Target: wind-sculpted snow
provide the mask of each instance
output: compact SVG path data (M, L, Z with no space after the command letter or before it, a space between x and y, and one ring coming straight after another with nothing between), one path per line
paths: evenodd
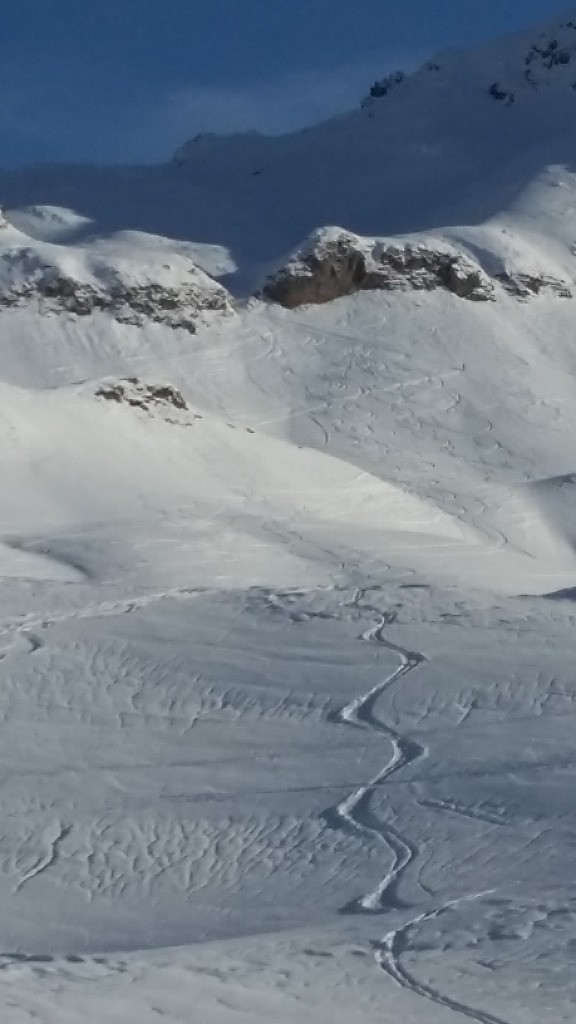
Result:
M553 25L469 52L440 54L414 75L375 82L370 103L333 121L284 138L198 137L163 168L41 168L0 173L0 327L0 1021L140 1024L293 1023L572 1024L575 1004L574 745L576 612L575 392L576 197L573 72L576 14Z
M561 878L571 862L570 819L571 721L564 711L576 698L563 653L572 641L571 614L521 601L465 607L458 595L392 583L367 590L268 591L256 588L235 596L191 590L136 594L89 605L62 591L59 607L4 627L0 724L5 769L1 776L0 897L3 903L4 971L11 980L51 960L64 988L84 971L115 962L112 949L181 943L288 926L302 929L289 958L293 970L309 947L334 955L330 928L360 952L368 950L409 1001L374 980L365 980L367 1004L360 1012L371 1022L382 1002L419 1018L422 1000L480 1022L515 1022L514 1002L524 966L521 948L528 934L532 948L538 931L517 929L501 987L484 990L462 980L475 964L475 933L482 929L482 960L503 959L496 936L504 898L513 914L533 898L553 908L543 876ZM423 942L433 921L460 920L458 961L452 961L448 944L432 978ZM27 920L26 907L54 907L66 893L67 919ZM496 652L491 663L479 652L487 629ZM124 970L133 975L144 954L124 954ZM310 937L310 922L331 926L321 939ZM545 634L558 653L538 653ZM554 917L560 929L572 927L573 917ZM573 991L567 974L558 1005ZM562 945L552 961L560 971ZM521 663L517 641L524 629ZM425 655L414 651L416 636Z
M531 1024L570 1005L572 915L549 914L559 937L546 961L536 925L507 926L529 906L556 907L549 881L572 877L573 605L525 595L567 591L576 578L571 507L574 423L569 304L545 293L533 301L464 302L440 289L354 296L296 312L257 301L191 339L183 333L144 331L48 318L38 343L29 309L6 312L9 335L0 366L22 386L3 384L1 474L13 484L0 495L4 531L0 596L0 904L3 910L0 994L17 978L19 1005L27 1005L42 970L59 979L68 1000L76 977L130 975L141 993L152 950L265 933L290 934L288 994L307 976L301 958L314 962L319 982L306 983L305 1009L317 991L319 1024L326 1012L326 983L341 942L349 992L365 989L353 1006L345 995L334 1014L380 1021L383 1003L401 1020L458 1013L475 1021ZM210 1008L229 988L247 1020L255 1002L244 1004L226 965L201 990ZM275 979L282 955L271 937L261 960ZM535 956L549 967L536 993L527 984ZM156 980L149 1003L167 1009L168 985ZM269 980L264 992L280 1021L288 1005L271 998ZM457 950L445 934L459 921ZM479 232L472 240L486 262Z
M376 641L397 654L400 660L399 667L362 697L356 699L338 713L337 719L344 724L371 729L383 734L390 740L392 753L389 761L375 776L326 814L326 820L334 826L364 836L381 838L391 854L392 862L386 874L375 889L344 907L346 912L378 914L403 906L398 901L397 890L403 876L421 852L396 829L375 815L371 806L376 789L386 785L396 773L426 757L426 748L405 736L376 715L374 709L379 697L426 661L423 654L403 649L385 639L385 631L395 620L395 614L384 612L366 601L364 591L357 591L352 601L352 606L375 615L379 621L361 637L368 642ZM406 936L420 925L437 918L448 909L462 901L456 900L420 914L401 927L388 932L381 941L375 943L377 964L400 986L434 1004L444 1006L466 1018L484 1024L507 1024L501 1018L469 1006L420 981L403 966L402 955L409 946ZM473 901L485 894L469 896Z

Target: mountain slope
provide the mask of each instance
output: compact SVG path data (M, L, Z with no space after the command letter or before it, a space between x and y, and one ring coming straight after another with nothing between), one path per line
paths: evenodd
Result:
M5 1020L166 1022L291 1021L471 1020L486 1024L539 1024L573 1019L576 915L573 899L576 508L576 180L572 126L576 109L576 16L467 53L440 54L412 76L382 81L358 110L289 137L196 138L166 166L149 168L46 167L0 174L0 547L0 1005Z
M251 287L265 268L322 224L338 224L364 235L388 235L452 225L479 223L506 210L524 215L524 195L547 166L574 164L576 153L571 129L576 105L574 55L576 13L549 26L466 53L443 54L374 103L322 125L289 136L270 138L252 134L221 138L205 135L183 146L172 163L160 168L49 168L1 173L0 192L7 207L41 204L69 208L93 223L76 223L75 235L131 229L226 247L239 270L235 287L241 291ZM516 101L511 105L489 94L495 81L502 90L514 92ZM543 56L555 41L559 47L550 53L568 54L571 61L547 66L553 58ZM547 193L545 177L537 188Z

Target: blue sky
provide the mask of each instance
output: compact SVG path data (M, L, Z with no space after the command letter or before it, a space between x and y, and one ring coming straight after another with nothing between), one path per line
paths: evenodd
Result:
M290 130L354 106L374 79L396 68L410 68L440 48L450 45L464 45L541 21L562 11L563 5L551 0L17 0L3 8L0 36L0 164L6 166L42 161L160 161L180 143L197 132L257 129L268 132Z

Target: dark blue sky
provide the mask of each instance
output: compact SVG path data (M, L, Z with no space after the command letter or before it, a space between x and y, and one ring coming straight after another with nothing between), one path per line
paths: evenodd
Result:
M245 130L252 127L269 132L289 130L353 106L375 78L399 67L410 68L439 48L470 43L548 19L564 8L553 0L256 0L16 0L3 6L0 28L0 164L5 166L41 161L154 161L166 158L179 143L196 132Z

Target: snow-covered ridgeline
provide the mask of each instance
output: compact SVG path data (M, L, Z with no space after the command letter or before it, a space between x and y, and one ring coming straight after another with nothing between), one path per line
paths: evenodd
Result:
M117 322L138 326L151 321L195 333L199 321L211 313L227 313L231 311L230 297L225 289L183 254L152 245L138 248L136 243L111 248L98 239L78 245L61 245L29 237L10 224L3 214L0 224L0 310L35 303L39 313L64 312L85 316L98 311L108 312Z

